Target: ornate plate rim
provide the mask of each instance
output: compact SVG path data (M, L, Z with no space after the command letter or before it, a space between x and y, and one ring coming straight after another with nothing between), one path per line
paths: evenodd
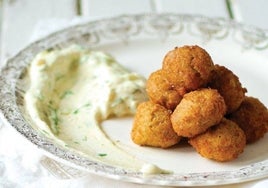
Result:
M221 18L210 18L198 15L174 14L168 12L163 14L150 14L124 15L75 25L53 33L37 41L30 44L16 55L9 59L6 65L1 69L0 82L0 96L2 99L0 102L1 118L4 122L10 125L14 128L28 140L44 152L51 157L64 162L73 167L110 178L124 181L145 184L179 186L191 186L218 185L229 184L248 181L263 178L268 176L268 160L256 163L237 170L231 171L192 173L185 173L166 175L162 174L149 176L145 177L142 173L128 171L115 167L91 161L80 155L57 146L50 140L41 135L31 127L22 115L19 106L17 95L21 90L17 87L22 71L29 62L33 53L41 51L49 46L57 48L67 44L64 43L67 39L65 38L67 34L73 30L82 31L70 36L67 41L71 43L73 38L81 36L87 37L93 45L98 44L99 38L94 36L95 32L104 32L101 27L109 22L113 22L118 23L120 27L124 26L124 19L130 19L134 22L139 23L145 18L156 18L177 19L174 21L187 22L194 22L198 23L202 22L209 23L210 21L213 23L211 32L215 31L218 26L227 28L227 30L236 30L241 32L245 32L250 35L254 35L255 41L240 41L243 48L262 50L266 50L268 46L268 40L267 33L263 30L251 26L245 25L229 20ZM126 35L122 35L117 39L127 42L130 37L128 32ZM83 31L83 28L90 28L90 36L83 36L88 33ZM163 23L158 22L156 26L168 26ZM160 31L159 35L166 37ZM212 35L206 37L220 37ZM113 36L118 38L118 35ZM211 38L207 38L209 41Z

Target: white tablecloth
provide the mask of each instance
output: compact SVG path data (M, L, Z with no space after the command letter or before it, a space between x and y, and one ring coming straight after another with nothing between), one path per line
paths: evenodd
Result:
M11 127L0 122L0 187L6 188L27 187L27 188L34 187L42 188L43 187L77 187L81 188L86 187L94 188L107 187L126 188L124 187L132 188L145 187L143 188L157 187L155 186L149 186L123 182L104 178L96 175L88 174L79 178L65 179L60 179L52 175L40 162L43 158L43 153L27 140L20 135ZM39 22L36 26L32 36L32 41L38 39L38 38L61 28L68 27L66 26L87 21L78 18L71 20L46 20ZM229 187L240 188L261 188L268 187L268 179L266 179L239 184L222 186L216 186L219 188L225 188Z

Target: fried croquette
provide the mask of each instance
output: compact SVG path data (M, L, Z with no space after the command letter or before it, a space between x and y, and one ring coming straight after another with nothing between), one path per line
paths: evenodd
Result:
M205 87L208 82L211 78L211 74L213 69L214 69L214 65L212 60L209 54L202 48L196 45L194 46L189 46L177 47L173 50L167 53L163 60L162 69L163 69L169 72L169 79L174 85L177 90L185 90L188 92L197 89L201 87Z
M218 90L204 88L199 90L193 91L189 93L185 94L183 98L172 114L171 116L171 120L173 128L179 136L188 137L192 137L202 133L206 131L210 127L214 125L219 123L223 117L226 111L226 106L223 97L216 91Z
M201 156L218 161L224 162L225 161L229 161L237 158L243 151L245 147L246 143L246 137L244 131L235 123L227 119L223 118L221 122L217 125L210 128L204 133L197 136L189 139L189 143L194 147Z
M267 131L268 121L268 111L267 109L257 98L251 97L246 96L244 100L240 106L238 110L232 113L229 118L240 126L245 133L247 141L247 143L252 143L262 138Z
M215 65L212 78L210 84L209 82L209 87L214 88L212 89L217 89L224 99L227 107L227 112L228 114L233 112L238 109L238 108L244 99L246 91L246 89L242 87L238 77L230 70L223 66L217 65Z
M242 85L238 77L230 70L223 66L215 65L207 51L197 45L191 46L187 46L177 47L167 53L163 60L162 68L152 73L147 80L146 89L149 99L149 101L141 103L138 107L134 120L131 135L133 142L139 145L166 148L170 147L185 139L204 157L217 161L229 161L237 158L243 151L247 143L252 143L263 137L268 130L268 110L258 99L251 97L246 97L247 90Z
M167 108L167 109L174 110L177 105L178 105L182 98L181 94L175 90L174 85L170 82L168 81L167 77L167 73L163 70L160 69L152 73L149 77L146 84L146 90L149 97L152 102L159 104Z
M131 137L134 143L144 146L151 146L156 147L167 148L179 142L181 138L175 133L173 129L171 124L170 117L171 112L162 106L149 101L139 104L139 105L135 116L131 134Z

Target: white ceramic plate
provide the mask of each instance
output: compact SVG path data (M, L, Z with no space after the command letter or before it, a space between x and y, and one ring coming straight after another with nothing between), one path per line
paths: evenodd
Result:
M145 184L190 186L230 184L268 177L268 149L265 145L268 141L268 135L256 143L247 146L243 154L238 159L231 162L219 163L201 157L193 148L186 144L181 144L174 148L164 150L160 149L136 146L130 139L131 119L108 120L103 123L103 129L112 140L120 140L121 146L130 153L140 158L151 162L163 168L173 170L173 174L163 174L144 177L141 173L133 172L107 164L104 164L89 160L85 157L75 152L66 149L56 144L31 126L30 119L24 109L23 99L24 87L27 82L25 75L25 69L36 54L45 49L59 49L74 43L93 49L103 50L113 55L124 66L147 77L152 72L160 68L164 55L176 46L199 44L208 51L215 63L226 66L239 76L241 82L248 90L248 95L256 96L268 107L268 79L267 75L268 67L268 35L264 31L223 19L212 19L200 16L167 14L149 15L124 16L87 23L69 28L51 35L30 45L8 61L7 65L2 70L0 80L0 91L2 118L30 141L51 157L74 167L104 176L120 180Z

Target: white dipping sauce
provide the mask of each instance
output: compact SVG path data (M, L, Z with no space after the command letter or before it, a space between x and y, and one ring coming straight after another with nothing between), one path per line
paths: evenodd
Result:
M86 155L90 159L112 165L136 171L140 171L146 174L162 173L166 172L155 166L147 163L132 156L120 148L105 135L100 126L101 122L111 117L119 117L134 114L139 103L147 99L145 88L145 79L136 73L132 73L116 62L114 58L102 52L96 51L91 51L75 45L68 48L60 50L45 51L38 54L32 62L29 69L30 87L25 96L26 107L36 127L49 137L55 140L64 146Z

